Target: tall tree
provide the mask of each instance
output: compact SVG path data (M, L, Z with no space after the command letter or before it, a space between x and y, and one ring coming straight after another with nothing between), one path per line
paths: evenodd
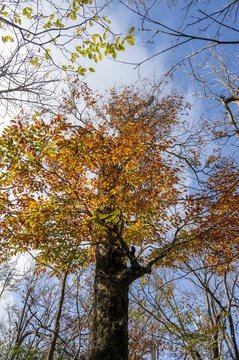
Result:
M80 90L72 89L71 98L66 99L60 110L60 115L48 122L41 119L29 120L23 115L19 115L13 122L10 128L6 129L1 140L2 162L2 204L4 208L2 222L2 241L4 245L3 254L32 249L40 250L38 261L57 265L62 269L76 268L87 261L92 253L96 262L94 293L94 301L90 318L90 332L89 359L127 359L128 355L127 323L128 315L128 290L130 283L144 274L150 272L152 266L166 255L178 240L176 237L167 239L164 234L167 229L172 229L176 220L174 216L169 214L171 207L176 204L183 191L179 187L182 168L166 154L165 149L176 141L170 134L176 123L177 114L182 105L180 99L169 97L153 106L153 98L148 101L142 101L127 89L117 95L113 90L109 103L98 107L96 100L85 85ZM92 113L79 124L70 123L66 116L73 113L73 98L83 97Z
M206 237L214 228L214 214L205 208L205 202L196 201L196 209L187 189L185 165L179 152L177 157L174 152L177 147L177 139L175 135L179 121L178 116L183 110L182 99L174 95L158 100L153 98L143 99L128 88L119 93L113 90L107 100L93 94L85 84L80 86L77 82L72 85L71 96L65 98L60 107L58 116L50 119L37 118L33 119L22 113L13 120L11 126L4 130L1 140L1 253L3 260L8 255L23 251L38 250L37 260L40 266L51 265L64 271L73 271L89 261L95 262L95 274L93 303L89 319L90 335L88 354L89 360L104 359L128 359L128 286L141 276L151 272L153 265L179 261L202 249L202 244L207 243L206 249L214 251L221 239L214 235L211 242ZM88 113L84 116L75 105L78 99L85 101ZM191 165L198 163L198 156L192 148ZM231 224L228 216L224 230ZM209 198L217 199L216 195L209 193ZM199 219L192 228L195 217ZM191 242L196 243L192 249Z

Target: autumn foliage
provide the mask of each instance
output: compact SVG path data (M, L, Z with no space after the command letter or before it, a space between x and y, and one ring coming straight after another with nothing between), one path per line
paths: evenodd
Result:
M142 263L149 262L160 257L160 253L173 244L174 252L169 261L183 253L180 243L189 248L191 242L200 243L199 249L209 250L209 260L231 261L236 256L238 249L237 225L238 221L238 186L237 163L218 157L208 159L208 172L201 183L201 192L190 195L184 183L186 163L182 161L182 156L172 151L176 146L178 140L174 134L180 124L178 116L183 110L182 99L175 96L169 96L158 101L152 99L144 100L128 88L118 93L113 89L106 99L92 92L85 84L78 86L73 84L70 95L62 100L57 117L45 114L31 118L22 112L12 121L10 126L4 130L1 139L1 226L2 258L20 251L39 250L38 261L44 264L52 264L73 269L90 260L94 260L94 245L98 238L103 236L107 228L120 233L126 255L130 257L130 246L135 245L138 260ZM199 158L194 152L190 162L194 167ZM77 102L88 109L83 113L76 107Z
M197 241L201 246L201 253L205 258L205 265L221 266L228 270L228 266L238 259L239 249L238 235L239 215L239 200L238 185L239 181L238 174L238 165L235 159L228 157L218 157L213 160L212 168L206 182L205 182L203 191L195 197L195 205L192 209L193 213L195 234L197 234Z
M165 151L177 141L172 135L172 131L177 125L177 113L182 110L182 100L177 97L168 97L153 105L141 99L127 88L118 94L113 90L110 94L110 98L106 101L91 92L85 84L78 88L72 89L70 98L65 98L59 110L59 115L50 118L47 113L30 119L23 113L16 117L4 131L1 140L1 186L2 190L1 199L2 216L1 221L1 240L5 246L3 256L7 253L12 254L19 251L40 250L38 261L47 264L52 264L73 269L88 261L94 254L93 247L98 238L103 236L106 228L116 229L121 232L127 247L135 244L140 260L146 255L147 259L157 256L160 249L168 243L165 233L174 227L175 217L170 211L182 195L182 189L179 185L184 170L175 157L173 160ZM84 101L88 112L80 119L74 118L74 104L76 100Z

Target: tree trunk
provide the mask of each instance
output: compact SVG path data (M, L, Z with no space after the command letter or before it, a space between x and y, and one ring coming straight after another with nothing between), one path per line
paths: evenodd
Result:
M108 233L106 239L99 241L96 247L96 264L94 288L94 296L93 305L89 319L90 335L89 339L88 356L89 360L128 360L128 300L129 280L121 274L128 268L124 262L124 255L119 245L113 235Z
M59 300L58 307L55 319L54 325L51 342L50 345L47 355L47 360L53 360L53 358L56 346L58 335L60 327L60 321L63 305L65 294L66 283L67 277L67 272L65 272L61 282L61 291Z

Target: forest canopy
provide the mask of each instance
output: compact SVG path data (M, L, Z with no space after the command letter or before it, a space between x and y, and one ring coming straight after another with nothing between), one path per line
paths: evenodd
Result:
M238 92L236 69L220 49L237 45L237 39L229 38L237 29L235 25L237 0L226 4L219 2L215 11L213 1L185 3L180 12L181 20L177 28L160 20L159 3L142 2L118 5L134 14L126 33L114 33L107 16L102 15L109 5L76 1L59 4L39 2L37 8L20 3L4 2L0 18L1 30L8 32L1 38L5 48L1 54L1 104L10 120L9 125L3 126L0 139L0 178L1 240L0 297L10 303L0 324L0 348L6 359L45 359L112 360L174 358L219 360L238 359L238 224L238 122L237 118ZM140 86L124 85L103 92L92 90L82 78L89 71L93 75L95 68L82 60L95 61L110 57L116 62L116 53L124 50L126 44L137 46L137 34L143 34L146 49L160 36L167 39L165 49L150 54L146 59L134 64L138 68L151 59L175 49L175 57L169 57L165 77L152 81L141 81ZM204 115L193 112L187 100L187 76L194 80L196 99L205 96L205 109L210 101L219 105ZM14 256L28 254L35 260L31 270L20 275L14 262ZM180 2L168 3L175 18ZM177 87L177 79L183 79L179 69L185 69L184 84ZM183 58L178 50L182 45L186 54ZM188 42L196 47L189 53ZM96 26L97 34L91 31Z

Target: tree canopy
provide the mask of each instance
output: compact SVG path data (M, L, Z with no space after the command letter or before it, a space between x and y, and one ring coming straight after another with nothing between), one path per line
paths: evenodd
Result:
M168 246L172 242L165 235L179 220L176 215L170 212L186 190L181 187L184 167L164 151L177 141L171 134L177 122L177 113L182 110L182 100L175 96L162 99L159 103L153 104L153 98L147 102L139 98L127 88L121 93L111 92L108 103L94 96L85 84L78 89L74 88L71 93L71 98L65 98L58 116L51 119L42 115L32 120L23 113L16 117L4 131L1 139L2 193L1 199L3 212L2 225L2 240L11 253L32 249L41 250L41 258L48 263L60 263L69 266L78 266L86 261L92 248L107 229L119 236L120 245L125 254L132 262L135 258L130 251L131 244L137 247L137 256L142 260L146 256L148 260L154 259L163 248ZM78 122L74 117L73 99L85 99L88 114Z

